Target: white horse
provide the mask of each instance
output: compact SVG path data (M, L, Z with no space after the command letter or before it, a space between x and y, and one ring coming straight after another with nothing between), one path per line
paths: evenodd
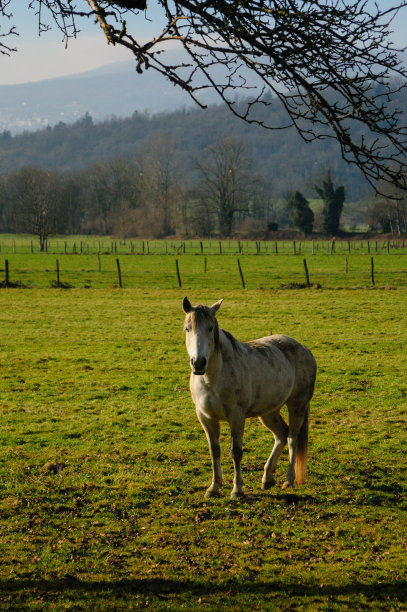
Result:
M311 352L297 341L284 335L272 335L248 342L239 342L229 332L219 329L216 314L223 300L218 301L210 307L202 305L192 306L187 297L182 301L185 314L186 345L191 367L190 388L198 418L207 436L212 462L213 480L204 497L219 496L222 479L220 441L220 421L228 421L231 433L231 454L234 465L234 485L231 495L232 499L244 495L241 468L243 431L246 418L257 417L274 434L275 444L264 469L261 488L268 489L276 483L273 476L279 456L288 440L289 467L283 488L305 483L308 437L308 415L316 377L316 361ZM289 427L279 413L284 403L288 407Z

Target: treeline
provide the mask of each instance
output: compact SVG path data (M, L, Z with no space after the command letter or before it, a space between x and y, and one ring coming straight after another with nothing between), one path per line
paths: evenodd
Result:
M345 198L346 186L337 185L329 169L314 190L321 204L314 212L305 196L297 190L282 198L275 195L273 181L267 174L259 172L244 143L233 137L224 138L203 149L197 157L186 157L171 134L160 133L147 139L141 151L125 158L114 158L105 162L92 163L85 168L75 171L47 170L38 166L26 166L0 176L0 232L22 233L26 232L38 235L42 249L51 234L108 234L123 237L160 238L175 235L186 237L196 235L206 237L217 235L224 237L235 235L261 239L267 237L267 232L293 226L309 236L315 230L338 236ZM373 198L364 213L364 219L374 230L402 233L406 231L406 201Z
M283 205L273 198L270 184L267 178L256 171L244 145L234 138L225 138L202 151L198 159L192 159L188 162L170 134L159 134L146 141L141 153L125 158L114 158L106 162L94 163L79 171L49 171L37 166L25 166L0 177L0 232L29 232L39 235L42 246L50 234L112 234L124 237L162 237L172 235L194 235L209 236L215 234L229 236L247 219L256 220L263 232L267 223L289 223L289 216Z

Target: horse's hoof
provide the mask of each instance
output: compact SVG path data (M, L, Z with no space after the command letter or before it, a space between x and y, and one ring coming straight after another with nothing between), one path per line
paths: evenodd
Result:
M243 498L245 495L243 491L241 490L233 491L235 490L233 490L230 495L231 499Z
M262 482L262 488L263 490L267 490L274 486L276 483L276 482L274 478L265 482Z
M282 484L282 489L287 489L294 488L294 484L289 482L290 481L285 481L283 485Z
M212 497L219 497L221 496L220 492L216 490L212 490L208 489L205 494L204 497L206 499L208 499Z

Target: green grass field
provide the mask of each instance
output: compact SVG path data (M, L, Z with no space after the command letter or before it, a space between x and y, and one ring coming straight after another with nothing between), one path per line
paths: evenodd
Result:
M42 267L46 255L28 254L31 272L38 267L37 289L0 289L1 334L0 431L1 520L0 559L0 609L49 610L203 609L214 610L405 610L406 586L405 546L407 380L405 255L383 254L379 260L390 267L372 291L368 271L345 284L344 277L335 277L335 255L323 258L331 264L325 280L314 273L310 256L311 281L321 283L322 289L274 290L282 284L302 281L301 257L277 257L262 256L240 257L248 288L242 291L234 257L207 258L212 267L196 278L203 258L186 254L179 258L184 287L180 289L165 275L175 261L170 257L128 257L122 267L125 288L127 263L151 269L150 276L136 275L132 288L116 289L114 273L91 289L52 290ZM224 497L207 501L202 498L212 476L206 439L197 420L188 389L189 368L183 340L181 298L187 293L192 302L210 303L225 297L219 316L220 325L242 340L272 333L286 333L305 343L314 353L320 366L311 414L308 484L287 493L278 487L264 493L260 488L263 465L272 447L272 435L255 420L248 421L244 441L243 472L247 496L242 500L229 500L232 474L227 427L222 427ZM72 263L72 284L83 288L90 268ZM276 472L282 484L287 465L286 451ZM11 273L17 266L19 254L10 253ZM73 271L82 270L79 282Z

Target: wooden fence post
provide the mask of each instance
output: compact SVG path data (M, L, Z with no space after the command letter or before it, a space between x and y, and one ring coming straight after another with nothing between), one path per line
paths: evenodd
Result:
M348 273L348 256L346 256L345 269L347 275Z
M245 284L243 275L239 259L237 259L238 266L241 279L242 283L243 289L245 289Z
M118 257L116 260L118 275L119 283L119 287L122 288L122 280L120 264Z
M306 260L304 257L304 260L303 260L305 272L306 278L307 287L310 287L310 282L308 269Z
M176 269L178 281L179 288L180 287L181 289L182 285L180 275L179 269L178 260L176 260Z
M206 274L207 271L207 258L205 256L204 270Z
M8 286L9 284L9 262L6 258L5 263L5 285Z

